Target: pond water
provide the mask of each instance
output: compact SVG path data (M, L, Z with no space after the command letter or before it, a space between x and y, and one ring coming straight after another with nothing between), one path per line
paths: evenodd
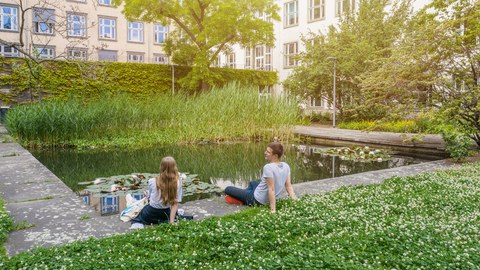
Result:
M223 188L228 185L243 187L251 180L259 178L261 169L265 163L264 154L266 143L240 143L238 144L205 145L161 146L147 149L135 150L128 149L90 150L75 151L71 150L40 151L36 150L30 150L35 157L74 191L80 191L83 187L77 183L96 179L94 178L135 173L157 173L161 158L167 155L171 155L176 159L180 171L198 174L201 180L217 185ZM419 163L427 160L404 156L394 155L392 159L380 162L358 162L345 160L335 157L320 154L318 150L326 147L315 145L287 145L283 160L289 164L292 170L292 182L297 183L375 170L384 169Z

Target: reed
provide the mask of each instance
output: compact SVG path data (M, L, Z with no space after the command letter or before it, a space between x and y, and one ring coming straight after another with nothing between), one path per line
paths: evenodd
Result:
M11 135L24 145L37 146L83 146L144 145L181 143L215 142L229 140L254 140L270 138L274 136L287 138L291 136L290 130L300 119L295 101L285 98L269 98L259 97L257 88L229 84L224 87L212 89L211 91L193 96L181 95L162 95L140 101L124 95L103 98L86 102L72 98L66 101L48 101L36 104L17 106L10 110L5 119L5 124Z

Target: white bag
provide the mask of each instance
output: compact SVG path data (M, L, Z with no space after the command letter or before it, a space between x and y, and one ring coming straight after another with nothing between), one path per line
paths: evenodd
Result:
M148 200L147 197L142 198L144 199L139 200L135 200L131 195L132 194L127 194L126 199L127 203L127 207L122 211L120 215L120 219L124 222L128 222L137 217L143 208L144 206L148 204Z

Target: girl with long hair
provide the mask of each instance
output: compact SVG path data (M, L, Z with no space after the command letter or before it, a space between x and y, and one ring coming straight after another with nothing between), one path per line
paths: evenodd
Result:
M147 195L149 199L149 204L145 206L137 217L132 220L132 228L142 228L144 224L149 225L169 222L174 223L178 208L178 204L182 199L182 195L183 191L182 186L182 180L179 173L176 162L173 157L167 156L162 159L160 165L160 174L156 177L148 180L148 188Z

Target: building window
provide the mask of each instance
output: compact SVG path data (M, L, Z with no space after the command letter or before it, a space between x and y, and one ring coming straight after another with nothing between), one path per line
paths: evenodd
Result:
M86 15L82 14L69 14L67 15L68 25L68 36L73 37L86 37Z
M112 0L99 0L98 2L100 5L109 6L113 6Z
M0 55L6 57L18 57L20 56L18 50L13 47L1 44L0 45Z
M245 50L245 67L243 68L247 69L251 68L251 49L250 47L246 47Z
M167 37L168 29L168 27L160 25L161 24L154 24L154 42L155 44L159 44L164 43Z
M128 41L133 42L143 42L143 23L139 22L129 22L128 25Z
M154 54L153 58L153 62L155 63L162 64L168 64L169 60L168 61L168 56L164 54Z
M313 21L318 20L325 19L325 0L309 0L309 7L308 5L309 12L308 19L309 21Z
M51 9L39 8L34 8L33 11L33 24L34 32L38 34L44 34L51 35L54 33L55 17L55 10Z
M68 59L77 60L87 60L87 49L83 48L68 48L67 51L67 57Z
M16 7L8 6L1 4L0 5L0 30L13 31L18 31L18 8Z
M116 40L116 20L113 18L101 18L103 17L99 18L99 38L101 39Z
M356 3L354 2L357 0L335 0L335 16L339 17L340 16L346 12L350 11L354 11L356 7L355 6Z
M297 42L291 42L293 43L288 43L284 44L284 67L286 68L293 67L297 65L297 60L296 58L298 46L297 47Z
M284 4L285 13L284 14L284 26L286 27L293 26L298 24L298 3L297 1L293 1Z
M98 60L101 61L117 61L117 51L109 50L99 50L98 53Z
M144 54L142 53L130 52L128 53L127 54L127 61L130 62L135 62L140 63L144 62Z
M254 68L258 70L263 70L264 68L264 46L262 45L257 45L259 46L255 46L254 51L255 66Z
M227 67L232 68L236 68L236 58L235 53L231 53L226 56L227 60Z
M272 51L271 47L267 46L265 46L265 66L264 70L272 71L273 70L272 65Z
M51 46L45 46L39 45L41 46L34 46L35 49L38 54L38 57L44 59L54 59L55 57L55 47Z

